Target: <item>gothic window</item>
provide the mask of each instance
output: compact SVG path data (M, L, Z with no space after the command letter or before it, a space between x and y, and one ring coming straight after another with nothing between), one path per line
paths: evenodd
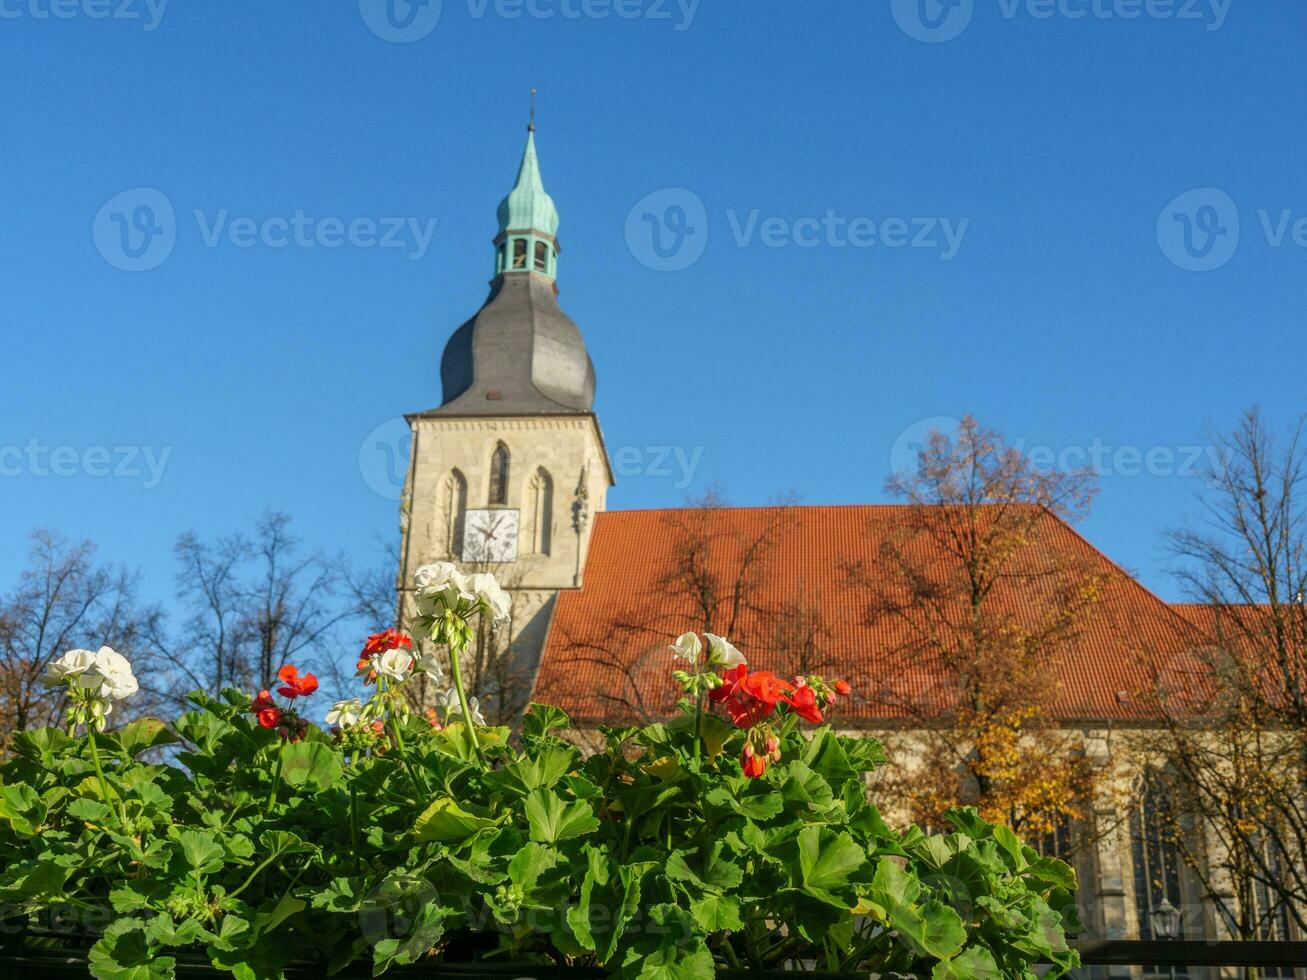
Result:
M550 555L553 514L553 482L545 468L539 468L532 479L530 487L532 512L532 552L543 555Z
M495 448L491 462L488 501L490 505L506 505L508 501L508 494L510 459L509 451L501 441Z
M548 247L544 242L536 241L534 247L534 267L537 272L547 273L548 269Z
M1135 903L1139 937L1146 940L1166 938L1154 935L1153 914L1164 901L1183 913L1185 906L1181 876L1182 857L1174 841L1170 816L1173 812L1170 795L1172 791L1161 773L1151 773L1141 781L1137 801L1130 815ZM1144 966L1145 976L1177 980L1189 980L1193 976L1187 967ZM1186 936L1186 916L1181 915L1178 935L1174 939L1193 938Z
M513 260L512 265L513 269L525 269L527 260L527 240L518 238L513 240Z
M447 557L455 558L461 556L464 518L467 508L467 481L459 470L455 469L447 476L442 489L442 504L441 513L444 523L445 552Z

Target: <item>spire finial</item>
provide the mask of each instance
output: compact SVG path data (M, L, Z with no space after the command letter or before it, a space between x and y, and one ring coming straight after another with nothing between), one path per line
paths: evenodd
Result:
M531 98L530 105L530 119L527 131L534 132L535 128L536 101L537 89L533 87L530 91Z

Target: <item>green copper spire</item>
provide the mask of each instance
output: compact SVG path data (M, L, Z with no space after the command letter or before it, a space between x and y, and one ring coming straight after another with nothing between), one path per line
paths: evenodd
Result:
M551 237L556 235L559 223L559 216L552 199L544 189L534 139L534 125L528 129L528 139L514 187L498 208L499 232L535 230Z
M515 274L532 274L553 281L556 277L558 213L552 199L544 189L534 139L534 120L528 127L528 137L515 185L498 209L499 228L495 239L496 253L496 275Z

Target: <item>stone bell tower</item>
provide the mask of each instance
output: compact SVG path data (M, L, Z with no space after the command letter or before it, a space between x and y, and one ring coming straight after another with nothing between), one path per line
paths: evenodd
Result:
M506 637L521 687L529 692L558 591L579 587L595 512L603 510L612 473L593 406L595 374L579 329L557 302L558 212L542 184L532 123L514 188L499 206L493 277L484 306L450 336L441 359L442 402L439 407L407 416L413 435L403 506L399 588L405 619L412 610L412 575L419 566L437 560L453 561L468 570L493 572L514 595L513 617Z

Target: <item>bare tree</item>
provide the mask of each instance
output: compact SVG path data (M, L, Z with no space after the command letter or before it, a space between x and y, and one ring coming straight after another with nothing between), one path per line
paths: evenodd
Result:
M888 767L881 772L884 786L906 801L914 818L942 827L944 810L962 803L976 805L988 819L1005 822L1030 839L1042 837L1085 815L1093 774L1070 734L1061 730L1052 712L1070 645L1098 596L1100 583L1093 570L1054 549L1035 546L1052 515L1073 522L1085 513L1095 490L1090 472L1039 472L1022 453L968 415L953 436L934 431L919 455L917 471L893 475L886 489L907 503L874 563L856 562L846 568L849 583L868 596L867 623L898 639L886 653L883 687L867 695L911 732L924 754L915 768ZM930 678L928 690L902 685L901 677Z
M14 590L0 596L0 738L7 732L60 723L65 706L63 689L48 689L39 682L49 663L72 648L96 649L105 644L113 647L133 661L144 686L152 674L147 668L149 652L143 641L152 614L137 603L137 576L121 568L95 563L95 546L89 541L70 543L49 530L37 530L31 537L28 562ZM148 710L152 692L147 688L128 707L137 710Z
M1307 606L1303 605L1307 587L1307 450L1302 419L1277 439L1255 408L1246 412L1231 433L1210 435L1216 450L1203 497L1205 516L1201 523L1174 530L1167 536L1183 583L1198 604L1188 610L1198 629L1199 642L1192 661L1182 670L1172 666L1155 678L1156 704L1165 726L1165 762L1175 785L1171 821L1174 842L1234 934L1248 939L1284 939L1289 918L1307 931ZM1206 832L1196 837L1184 831L1197 825Z
M316 554L301 554L299 540L289 533L290 517L270 512L259 519L252 538L238 533L207 542L190 533L180 536L173 550L178 563L177 595L190 614L172 636L159 627L151 639L172 668L172 697L179 703L188 690L200 689L215 693L226 687L257 689L270 683L281 666L292 661L302 668L311 667L333 679L343 678L342 665L352 654L334 649L334 630L357 611L352 603L338 601L339 576L335 568Z

